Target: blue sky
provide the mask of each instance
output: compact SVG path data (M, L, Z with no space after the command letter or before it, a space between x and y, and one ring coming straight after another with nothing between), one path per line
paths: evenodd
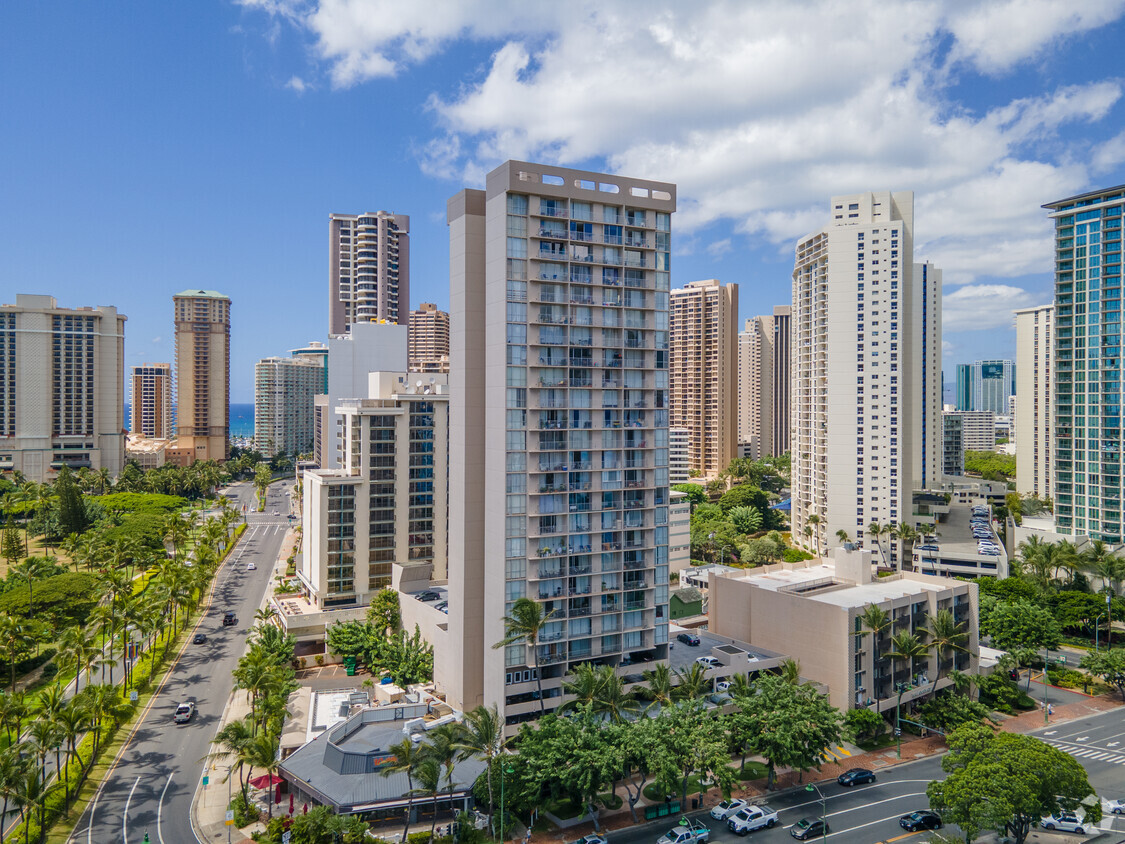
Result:
M333 0L94 4L61 0L45 4L0 3L0 300L12 301L16 292L52 293L63 305L116 304L127 316L127 364L171 359L171 294L190 286L222 290L233 298L232 401L251 401L253 361L323 337L327 328L327 217L382 208L412 216L412 302L448 303L446 199L506 158L522 158L677 182L681 207L674 224L673 285L711 276L739 283L743 318L789 302L793 241L826 221L829 196L868 188L916 191L916 259L934 260L945 271L945 372L961 361L1014 355L1010 309L1050 300L1051 229L1039 205L1083 190L1125 182L1125 106L1122 102L1125 0L938 2L577 2L552 5L501 0L433 3Z

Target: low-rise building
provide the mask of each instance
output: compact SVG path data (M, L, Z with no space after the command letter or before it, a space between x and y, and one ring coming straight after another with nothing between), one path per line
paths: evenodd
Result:
M994 451L996 444L996 415L991 411L948 411L943 413L943 432L944 430L944 417L954 415L960 418L963 451Z
M831 704L841 709L864 707L878 711L893 710L900 695L904 703L951 684L950 670L973 671L979 658L978 599L976 583L906 572L875 578L872 552L845 547L836 548L833 562L810 561L711 574L708 595L709 630L716 635L749 642L756 646L783 653L800 662L803 675L828 687ZM928 654L906 666L888 657L891 635L913 631L921 637L930 616L948 608L967 633L965 653ZM877 636L865 632L862 617L866 607L874 605L892 616L892 625Z
M685 428L676 428L669 428L669 480L671 484L686 482L690 479L690 443L691 431Z
M949 577L986 577L1006 578L1009 573L1008 554L992 526L991 509L983 497L972 503L959 503L946 506L931 533L920 537L914 544L912 551L912 569L926 575ZM988 528L982 525L975 533L972 522L974 507L989 509Z
M957 413L942 413L942 446L943 475L962 475L964 471L964 457L963 424L961 415Z
M126 439L125 456L127 462L133 461L143 470L158 468L166 463L166 451L168 447L168 441L164 439L152 439L142 436L130 434Z
M670 496L671 503L669 509L669 566L672 573L679 572L690 565L690 533L691 505L687 494L673 490Z
M434 809L434 801L411 794L412 785L404 771L384 775L397 759L391 747L404 741L424 742L428 732L444 724L460 722L463 716L419 686L405 690L393 685L375 686L375 702L369 705L366 691L328 693L327 699L298 710L307 709L309 741L285 755L278 770L298 802L329 806L335 814L358 815L369 821L401 818L408 806L414 819ZM473 785L486 766L471 756L458 759L452 770L453 789L444 789L436 804L439 814L469 810ZM298 734L303 724L294 725ZM346 713L342 720L335 713Z

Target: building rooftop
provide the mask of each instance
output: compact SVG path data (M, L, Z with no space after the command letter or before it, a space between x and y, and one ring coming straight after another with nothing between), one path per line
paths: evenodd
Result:
M201 289L188 289L174 295L176 297L199 298L211 298L227 300L229 301L229 297L216 291L205 290Z
M761 574L745 574L739 577L727 575L731 579L742 580L764 590L799 594L808 599L835 606L857 608L903 597L943 591L953 582L943 578L928 578L924 581L907 578L900 574L876 579L868 583L856 584L837 578L835 564L821 563L802 568L781 568Z

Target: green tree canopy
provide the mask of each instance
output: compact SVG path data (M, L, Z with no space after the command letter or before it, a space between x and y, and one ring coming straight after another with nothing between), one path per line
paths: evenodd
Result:
M702 485L691 483L679 483L671 486L672 490L678 491L686 494L693 509L700 504L704 503L707 499L706 491Z
M1059 624L1049 610L1022 599L1010 601L997 602L986 610L982 605L980 629L981 634L991 636L994 647L1008 651L1028 649L1056 648L1061 634Z
M1116 688L1125 702L1125 650L1119 647L1115 649L1092 653L1087 653L1080 662L1080 667Z
M1093 793L1085 771L1076 759L1034 737L1012 733L993 734L981 725L966 725L948 735L951 753L941 762L948 778L930 783L926 791L932 808L959 826L969 842L985 831L1010 834L1017 844L1023 843L1031 828L1042 817L1064 810L1076 810L1080 804L1085 808L1085 823L1093 823L1101 819L1101 803L1098 799L1087 800Z

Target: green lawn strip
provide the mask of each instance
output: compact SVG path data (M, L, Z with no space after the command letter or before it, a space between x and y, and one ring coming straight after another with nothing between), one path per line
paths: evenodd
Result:
M751 760L746 763L745 768L739 771L738 776L739 780L744 782L756 780L766 777L768 773L768 766L760 762Z

